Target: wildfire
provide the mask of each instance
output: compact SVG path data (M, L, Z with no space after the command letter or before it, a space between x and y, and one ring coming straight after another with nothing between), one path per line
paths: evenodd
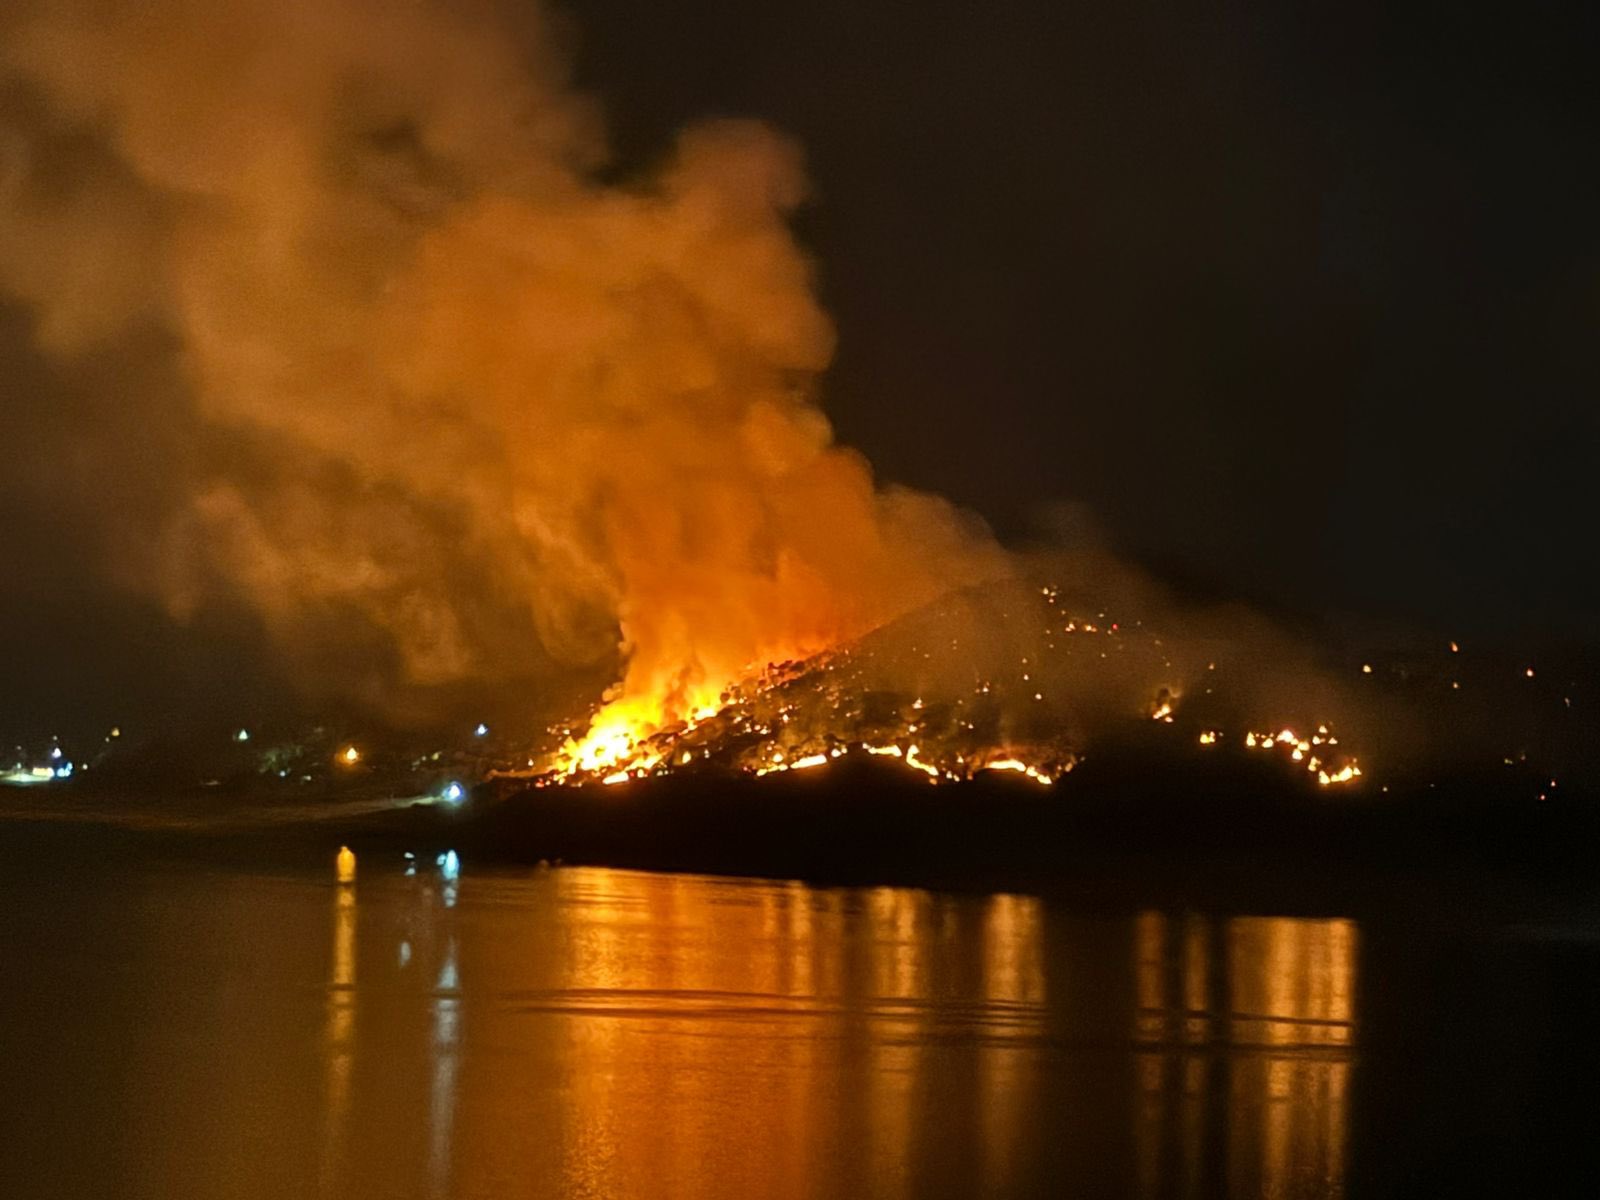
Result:
M1042 772L1034 766L1016 759L1006 758L994 760L984 764L980 769L984 771L1007 771L1018 772L1044 785L1048 786L1054 782L1052 777Z
M581 738L568 736L554 756L549 770L569 780L602 774L602 783L616 783L641 773L649 773L669 759L670 748L655 745L652 740L664 729L678 728L686 732L718 712L718 707L707 695L691 705L686 719L673 721L669 704L664 699L632 697L612 701L598 712ZM686 765L689 757L681 757L679 765Z
M1276 732L1247 732L1244 742L1246 749L1285 753L1293 763L1300 764L1324 787L1351 783L1363 774L1356 757L1345 758L1340 766L1333 769L1328 761L1340 741L1324 723L1309 737L1302 737L1286 727Z
M1150 710L1149 714L1152 720L1170 724L1174 722L1175 706L1178 697L1171 689L1163 687L1159 692Z
M1007 666L990 658L971 661L971 681L965 688L929 687L947 666L905 666L905 662L938 664L947 656L961 669L963 640L931 621L877 634L804 658L766 666L684 696L681 687L657 696L628 695L605 702L584 730L556 729L557 748L527 763L536 787L565 783L614 785L684 771L708 771L757 777L810 771L857 756L894 763L934 784L1009 774L1051 788L1081 760L1082 748L1068 731L1070 713L1055 696L1072 697L1072 671L1096 673L1113 656L1159 678L1184 669L1155 635L1102 613L1064 617L1054 590L1044 590L1042 637ZM1227 745L1276 755L1323 786L1347 785L1363 773L1325 722L1304 737L1290 724L1233 734L1205 724L1206 700L1220 680L1216 661L1194 662L1199 679L1165 683L1124 719L1143 718L1205 748ZM1192 716L1182 710L1181 699L1199 706Z
M598 716L581 739L569 739L557 756L554 769L565 776L592 775L621 765L626 770L647 769L658 761L640 748L653 729L653 724L624 711L607 711Z

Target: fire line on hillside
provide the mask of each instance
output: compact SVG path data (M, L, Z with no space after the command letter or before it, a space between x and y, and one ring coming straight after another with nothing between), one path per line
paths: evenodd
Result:
M1004 667L963 651L960 618L940 604L848 645L800 660L770 665L724 687L713 699L657 723L637 718L638 711L671 711L670 705L621 703L602 706L584 731L563 727L551 731L560 746L501 776L529 778L535 786L617 784L680 772L714 770L757 778L818 768L855 754L897 763L933 783L964 781L986 773L1013 773L1043 786L1053 785L1082 761L1089 739L1045 699L1073 671L1095 673L1097 664L1136 663L1147 672L1178 674L1171 651L1139 622L1130 629L1100 613L1090 617L1064 615L1056 588L1045 586L1030 595L1039 619L1030 651ZM1325 720L1304 736L1281 722L1254 722L1235 740L1246 751L1275 756L1329 788L1361 781L1363 769ZM1211 687L1168 680L1122 716L1173 726L1187 689L1209 694ZM929 664L930 674L969 674L960 687L907 688L918 672L906 662ZM1233 738L1209 724L1190 736L1199 747L1218 747Z

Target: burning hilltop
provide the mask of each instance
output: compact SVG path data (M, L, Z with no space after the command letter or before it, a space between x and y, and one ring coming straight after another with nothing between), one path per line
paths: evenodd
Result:
M106 576L183 622L238 620L313 706L348 702L412 728L427 727L468 688L546 710L612 681L600 708L517 763L547 781L582 783L714 766L755 776L870 754L940 781L998 769L1053 782L1123 721L1144 722L1209 753L1234 747L1283 757L1318 780L1356 781L1339 702L1289 646L1217 630L1182 630L1031 577L974 516L936 496L878 481L863 455L837 442L819 399L835 336L790 219L808 195L799 148L759 122L709 121L684 130L653 164L617 164L592 100L572 89L558 39L536 6L504 30L473 6L369 0L41 0L0 12L0 289L29 311L36 347L64 379L116 379L97 400L148 441L89 436L75 444L73 504L89 505ZM1103 563L1061 578L1104 591Z
M1359 781L1363 768L1323 713L1266 711L1248 665L1213 642L1171 642L1137 619L1128 625L1102 610L1082 611L1060 588L1010 580L953 593L858 639L801 660L773 664L728 687L700 709L665 724L629 726L617 705L602 707L587 728L554 727L555 748L539 752L518 772L538 785L618 783L682 772L713 772L758 777L814 769L856 754L896 763L935 782L960 781L991 772L1011 772L1048 787L1072 769L1099 739L1140 726L1169 741L1183 738L1199 752L1244 752L1277 758L1327 787Z

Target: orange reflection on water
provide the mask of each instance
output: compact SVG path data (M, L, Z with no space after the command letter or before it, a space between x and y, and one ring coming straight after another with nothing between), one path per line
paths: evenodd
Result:
M796 885L714 881L601 870L551 872L538 882L535 912L501 940L481 936L464 945L461 970L473 1037L491 1037L504 1050L521 1044L545 1101L535 1132L508 1137L507 1126L529 1127L536 1118L518 1095L519 1073L466 1050L460 1076L454 1185L462 1195L492 1194L491 1181L554 1173L562 1184L550 1194L653 1198L662 1194L797 1197L926 1195L929 1151L957 1155L990 1195L1013 1168L1020 1135L1031 1115L1022 1084L1046 989L1041 956L1041 906L1035 899L950 900L915 890L819 891ZM482 993L505 998L480 1013L469 998ZM466 903L462 918L508 912ZM962 1042L960 1075L950 1073L953 1044ZM955 1123L957 1135L940 1149L943 1125ZM951 1090L954 1109L934 1096Z
M1350 920L1238 917L1220 921L1191 915L1176 919L1148 911L1135 922L1136 1041L1148 1048L1137 1056L1141 1193L1209 1194L1221 1187L1230 1194L1288 1197L1342 1195L1347 1146L1349 1055L1356 1033L1355 995L1356 929ZM1225 1145L1224 1163L1206 1160L1220 1137Z
M317 1038L321 1085L319 1194L497 1199L503 1196L905 1197L1040 1195L1074 1179L1117 1181L1114 1191L1143 1195L1338 1196L1343 1186L1358 933L1349 921L1143 913L1130 917L1076 914L1024 896L956 897L905 889L846 890L586 869L478 878L467 868L458 884L366 872L359 887L318 896L324 1007Z
M994 1010L978 1049L978 1110L980 1121L981 1178L989 1195L1007 1195L1017 1186L1016 1167L1026 1130L1031 1122L1032 1084L1028 1040L1038 1032L1038 1018L1045 1000L1042 903L1034 897L995 895L985 905L981 931L983 950L983 997Z
M335 894L333 929L326 1008L325 1047L325 1137L319 1174L324 1192L333 1190L335 1165L343 1158L350 1097L355 1019L355 980L356 896L353 887L340 885Z

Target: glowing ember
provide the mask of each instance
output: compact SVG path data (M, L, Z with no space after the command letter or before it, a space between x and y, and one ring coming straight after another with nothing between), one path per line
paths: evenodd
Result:
M939 778L941 773L937 768L918 757L919 747L914 745L907 749L904 761L909 766L926 774L935 779Z
M778 772L806 770L823 765L841 754L840 749L826 754L820 753L807 755L792 762L784 762L779 754L770 766L756 769L753 773L759 777Z
M1046 786L1052 783L1053 779L1040 771L1032 765L1016 759L999 759L984 764L979 770L986 771L1005 771L1018 772Z
M1352 761L1337 772L1330 774L1325 771L1319 771L1317 778L1319 783L1324 786L1347 783L1360 776L1361 772L1358 766Z
M1322 755L1329 752L1323 748L1318 755L1312 753L1314 748L1336 747L1339 743L1326 724L1318 726L1316 733L1308 738L1298 736L1292 729L1285 728L1275 733L1247 732L1244 743L1246 749L1272 751L1287 751L1290 762L1302 765L1323 786L1347 784L1361 777L1362 773L1355 757L1348 758L1338 769L1329 770Z

